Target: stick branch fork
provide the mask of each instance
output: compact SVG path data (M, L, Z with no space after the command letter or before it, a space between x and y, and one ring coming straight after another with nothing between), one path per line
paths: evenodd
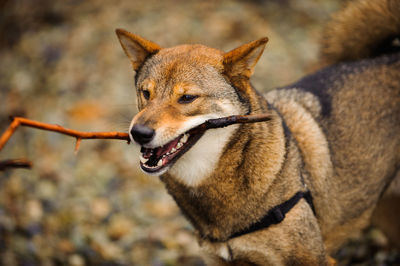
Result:
M128 133L112 131L113 132L86 132L65 128L59 125L45 123L21 117L12 117L12 122L0 138L0 152L5 145L19 126L23 126L35 128L58 133L74 137L76 138L75 151L76 153L79 149L80 145L82 139L113 139L126 140L129 145L130 139ZM192 133L215 128L220 128L239 123L251 123L269 121L270 119L269 114L254 114L252 115L238 115L219 118L215 119L210 119L189 131ZM9 168L22 167L27 168L31 168L31 163L23 159L18 159L14 160L10 160L0 161L0 171Z

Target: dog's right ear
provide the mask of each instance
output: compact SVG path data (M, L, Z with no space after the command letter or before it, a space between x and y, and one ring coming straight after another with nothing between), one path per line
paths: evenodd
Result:
M265 37L260 39L243 45L224 54L224 60L223 62L226 74L231 77L240 76L250 78L254 71L254 67L261 56L268 41L268 37Z
M161 48L160 46L137 35L131 33L123 29L116 29L116 33L118 37L122 47L128 57L131 61L134 70L137 71L144 62L149 55L157 53Z

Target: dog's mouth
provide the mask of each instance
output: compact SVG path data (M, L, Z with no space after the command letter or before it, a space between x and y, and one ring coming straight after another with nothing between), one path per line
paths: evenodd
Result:
M175 162L197 142L204 133L204 131L197 132L190 130L174 139L166 144L162 146L154 148L147 148L143 147L141 148L140 165L142 169L146 172L150 174L155 174L160 173Z

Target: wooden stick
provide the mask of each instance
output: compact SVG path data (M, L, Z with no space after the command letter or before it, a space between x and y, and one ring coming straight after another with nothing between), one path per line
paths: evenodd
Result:
M220 128L239 123L248 123L263 122L268 121L272 118L267 114L255 114L253 115L236 115L225 117L214 119L210 119L189 131L189 133L194 133L214 128Z
M115 139L126 140L129 144L130 140L128 133L118 132L84 132L66 128L59 125L44 123L21 117L13 117L10 125L0 138L0 151L8 141L19 126L24 126L36 128L44 130L51 131L66 135L71 136L76 138L75 151L76 153L78 151L82 139ZM255 115L241 115L231 116L214 119L210 119L189 131L189 133L195 133L204 131L209 129L225 127L233 124L242 123L250 123L261 122L271 120L268 114L257 114ZM18 167L31 168L31 164L28 160L20 159L18 160L10 160L0 161L0 170L13 167Z
M9 139L19 126L26 126L55 132L71 136L77 139L75 150L78 150L82 139L117 139L130 141L128 133L118 132L84 132L66 128L59 125L44 123L21 117L14 117L10 125L0 138L0 150L2 149ZM214 128L220 128L239 123L250 123L261 122L271 120L268 114L256 114L254 115L241 115L231 116L208 120L202 124L192 129L191 132L197 132Z

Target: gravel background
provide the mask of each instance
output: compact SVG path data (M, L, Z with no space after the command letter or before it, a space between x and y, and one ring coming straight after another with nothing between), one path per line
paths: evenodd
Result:
M318 40L322 26L343 1L335 0L313 0L193 1L160 1L42 0L2 0L0 6L0 132L4 131L8 124L10 115L18 115L85 131L125 131L136 111L133 78L129 62L123 53L114 32L115 28L121 27L154 41L165 47L186 43L201 43L227 51L243 43L266 36L271 40L258 64L253 80L254 86L263 91L287 84L316 69L318 54ZM21 127L0 154L0 160L24 157L34 161L33 170L11 170L0 173L0 265L202 265L197 244L194 239L191 228L157 178L143 175L138 168L138 147L119 141L87 140L82 143L78 155L74 154L74 139L65 136ZM399 255L389 247L385 235L372 227L362 236L337 253L340 265L400 265Z

